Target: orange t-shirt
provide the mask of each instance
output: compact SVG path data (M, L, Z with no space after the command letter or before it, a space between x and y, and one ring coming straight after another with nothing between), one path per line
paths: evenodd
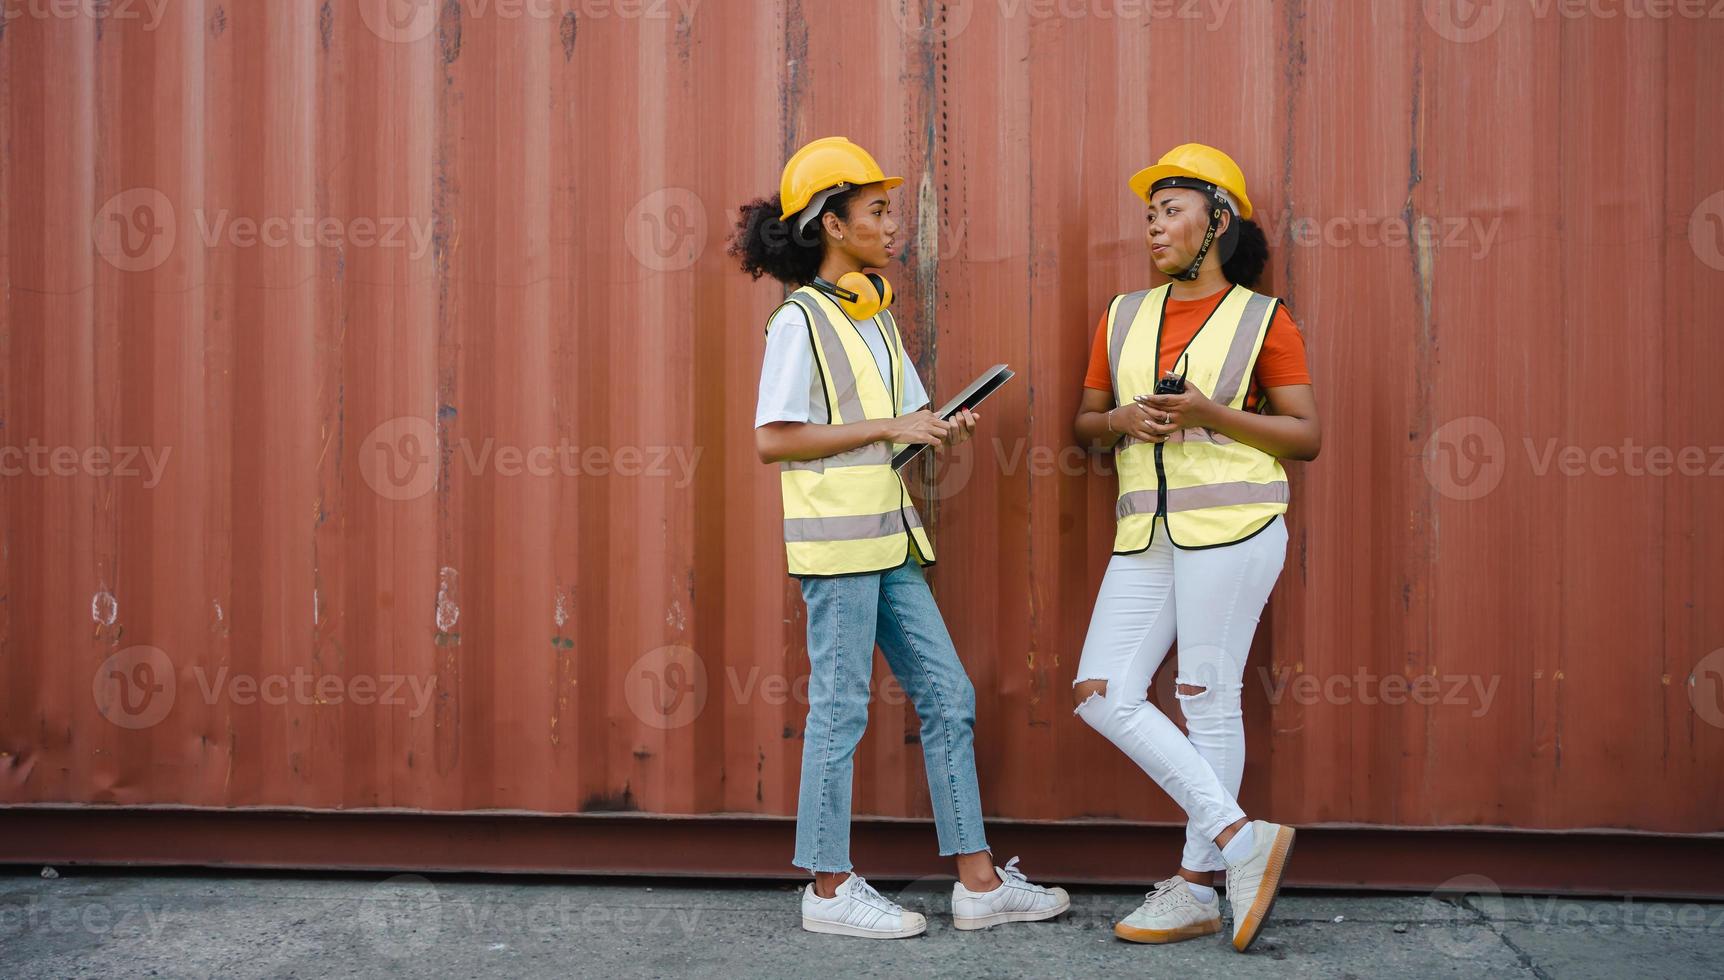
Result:
M1252 380L1245 402L1245 411L1255 411L1260 405L1265 388L1312 383L1302 335L1284 306L1278 304L1253 370ZM1211 296L1196 300L1166 299L1163 319L1158 377L1173 367L1178 357L1229 291L1224 289ZM1107 315L1104 311L1097 327L1085 381L1085 387L1111 392L1113 388L1107 345Z

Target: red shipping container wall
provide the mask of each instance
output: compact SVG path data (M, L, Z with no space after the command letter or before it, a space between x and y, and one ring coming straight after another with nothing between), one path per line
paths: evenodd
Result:
M1724 460L1724 129L1724 23L1678 5L1670 17L1577 15L1565 5L1413 3L729 3L187 2L64 15L26 4L0 26L0 147L4 461L0 623L0 803L791 815L795 809L806 674L804 607L783 565L776 469L758 462L750 436L766 318L783 291L739 273L724 244L740 203L775 192L782 161L806 139L847 134L907 180L893 195L906 246L891 270L907 342L937 402L998 361L1021 375L986 407L979 440L914 481L941 555L934 588L979 693L978 759L988 814L1035 820L1180 821L1174 804L1071 712L1070 686L1113 534L1111 465L1067 449L1091 337L1109 296L1151 284L1141 210L1124 181L1175 143L1212 142L1240 160L1273 254L1267 285L1304 329L1326 430L1321 459L1293 465L1292 544L1246 676L1249 809L1298 824L1724 832L1724 562L1719 562ZM858 758L858 814L929 816L913 711L879 664L873 720ZM1174 708L1168 668L1155 700Z

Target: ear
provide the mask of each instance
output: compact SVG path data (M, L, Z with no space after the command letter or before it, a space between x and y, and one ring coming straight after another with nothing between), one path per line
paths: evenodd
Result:
M842 237L844 225L841 218L834 212L828 211L821 215L822 228L829 237L836 239Z
M1221 209L1222 213L1222 217L1220 222L1217 227L1216 235L1219 237L1224 234L1231 226L1235 218L1234 214L1230 208L1223 206Z

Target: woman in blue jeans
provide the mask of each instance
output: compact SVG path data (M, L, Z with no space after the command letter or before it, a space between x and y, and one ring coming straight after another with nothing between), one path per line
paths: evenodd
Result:
M799 579L807 608L810 679L798 809L795 863L815 876L802 895L802 926L809 931L874 939L902 938L923 933L926 919L887 900L851 871L849 848L853 758L867 721L875 644L915 704L941 855L957 857L952 917L960 930L1051 918L1070 907L1064 890L1031 885L1013 861L997 869L985 839L973 750L974 692L920 569L935 558L930 540L891 462L895 444L956 445L972 435L978 418L968 411L949 423L935 417L890 311L891 286L867 268L883 268L892 260L897 229L886 192L903 180L886 177L867 151L839 136L804 145L784 167L779 196L744 205L729 251L754 278L769 275L794 290L769 319L755 430L761 461L780 464L788 571Z

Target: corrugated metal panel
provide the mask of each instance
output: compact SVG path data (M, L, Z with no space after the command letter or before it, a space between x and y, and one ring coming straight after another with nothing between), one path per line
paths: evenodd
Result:
M1175 806L1070 712L1069 686L1110 541L1112 484L1102 467L1063 456L1092 328L1110 294L1147 283L1140 218L1124 178L1172 143L1202 139L1239 156L1276 249L1269 289L1288 300L1308 339L1328 433L1322 460L1296 468L1292 551L1249 671L1247 806L1280 820L1401 825L1724 831L1724 642L1718 476L1610 474L1600 447L1690 447L1714 466L1724 400L1708 375L1724 360L1724 140L1714 123L1724 29L1715 19L1567 16L1565 6L1336 3L725 3L186 3L91 16L24 4L0 29L5 447L0 754L7 803L792 814L795 804L804 646L801 599L783 572L775 472L754 459L750 430L764 319L779 294L736 273L722 242L737 204L771 191L786 153L813 136L848 133L909 178L896 199L913 241L895 274L909 343L937 397L999 360L1024 374L991 408L969 460L920 481L943 556L935 588L980 692L980 763L988 812L1022 819L1178 820ZM858 813L926 817L929 805L903 696L886 683L859 759ZM1409 676L1434 686L1390 704Z

